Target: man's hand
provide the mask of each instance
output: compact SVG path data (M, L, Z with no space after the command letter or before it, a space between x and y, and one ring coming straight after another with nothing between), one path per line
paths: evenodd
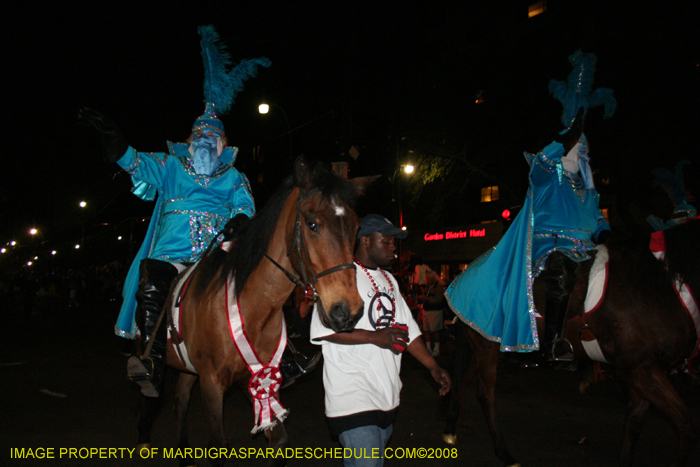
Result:
M600 231L597 237L593 239L596 244L606 244L610 242L612 238L612 234L611 230L607 229Z
M431 369L431 374L435 381L439 383L441 387L439 391L440 396L446 395L449 391L451 387L451 379L448 372L439 366L435 366L435 367Z
M401 328L387 327L373 332L371 343L381 348L387 349L391 350L394 354L400 354L405 348L408 344L408 332ZM395 348L395 344L403 347L404 349L400 349Z
M79 111L78 120L81 125L91 128L99 132L102 140L103 152L104 159L108 162L115 162L123 156L127 149L128 145L120 129L114 124L98 112L85 106Z
M238 214L232 218L227 221L222 230L223 234L224 241L230 241L235 239L236 235L243 225L249 220L248 216L242 214Z

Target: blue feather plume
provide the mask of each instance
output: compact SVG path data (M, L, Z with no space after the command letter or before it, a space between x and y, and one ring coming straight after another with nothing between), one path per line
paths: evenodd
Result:
M563 111L561 120L565 127L569 127L581 107L584 107L584 114L588 112L589 108L600 105L604 105L604 118L608 118L614 114L617 104L611 89L603 88L593 90L593 78L595 71L596 58L594 54L586 54L579 50L568 58L573 67L566 82L551 80L549 84L549 92L563 104Z
M657 168L651 171L654 178L652 184L659 186L666 191L674 205L675 206L689 203L692 199L686 190L683 179L683 167L691 163L685 159L678 162L673 173L665 168Z
M212 25L199 27L198 31L201 37L201 48L205 71L204 86L204 102L213 102L218 114L226 114L230 109L238 92L242 90L244 81L255 76L258 66L269 67L271 64L270 60L264 57L242 61L230 71L226 70L232 62L225 46L221 41L218 34Z

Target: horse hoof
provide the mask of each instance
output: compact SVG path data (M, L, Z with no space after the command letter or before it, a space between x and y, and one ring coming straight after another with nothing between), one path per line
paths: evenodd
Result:
M443 433L442 436L443 441L447 444L452 446L457 444L457 436L458 435L454 434Z
M151 443L140 443L142 444L137 444L136 448L137 450L137 452L141 452L141 450L145 449L150 450L151 446Z

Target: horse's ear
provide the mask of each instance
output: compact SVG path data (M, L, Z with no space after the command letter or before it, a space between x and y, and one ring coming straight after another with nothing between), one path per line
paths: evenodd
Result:
M355 191L358 196L363 196L365 193L368 186L382 176L380 175L376 175L374 176L356 177L347 181L354 187Z
M304 155L297 156L294 166L294 181L296 186L302 189L308 189L311 184L311 177L309 165Z

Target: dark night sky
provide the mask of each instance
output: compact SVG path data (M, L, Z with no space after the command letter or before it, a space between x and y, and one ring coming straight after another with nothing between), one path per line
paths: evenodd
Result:
M264 97L285 109L291 128L312 122L291 134L292 152L329 159L352 143L362 148L354 174L391 173L396 158L385 150L388 142L420 115L439 127L444 121L445 135L474 133L469 137L502 141L515 162L513 170L527 177L520 152L538 150L559 128L560 104L546 93L549 79L565 80L571 69L566 57L579 48L598 55L595 87L612 87L619 103L616 116L603 122L600 108L587 119L587 132L592 142L592 165L608 172L628 196L649 188L648 170L657 166L671 167L682 157L694 162L686 171L687 184L698 194L700 165L695 141L700 125L700 52L697 46L698 2L628 2L549 0L546 14L527 20L527 1L499 2L462 2L435 0L428 2L198 2L184 8L158 2L95 2L62 6L16 2L3 13L5 71L3 103L8 138L0 197L0 243L22 234L31 225L67 232L71 223L81 223L76 201L85 198L91 202L90 220L111 223L137 215L149 215L151 208L128 194L129 179L99 160L98 141L75 124L79 107L95 107L120 125L133 147L146 151L165 151L165 140L184 141L194 118L202 113L202 70L197 25L214 24L235 61L266 55L273 64L247 83L230 114L223 117L231 145L240 146L240 169L251 167L252 148L259 144L267 163L284 171L291 165L287 137L275 137L287 128L280 115L257 116L257 103ZM486 110L475 109L474 97L481 88L487 95Z

